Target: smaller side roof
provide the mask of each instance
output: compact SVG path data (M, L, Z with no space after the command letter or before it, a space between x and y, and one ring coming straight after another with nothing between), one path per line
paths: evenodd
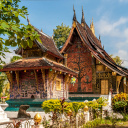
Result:
M46 34L42 32L38 29L33 26L35 30L36 31L37 31L40 36L41 37L39 37L42 43L38 42L38 40L34 40L34 41L39 48L44 52L49 52L47 53L51 54L56 57L61 59L65 58L63 56L59 51L55 44L54 40L51 38L53 37L51 37ZM19 49L15 50L16 55L17 54L21 53L21 48L17 48Z
M5 65L1 71L12 71L25 70L40 69L48 69L50 68L60 71L72 74L72 75L76 75L79 73L67 67L62 64L56 62L43 57L41 58L27 58L21 59L13 63L12 63Z

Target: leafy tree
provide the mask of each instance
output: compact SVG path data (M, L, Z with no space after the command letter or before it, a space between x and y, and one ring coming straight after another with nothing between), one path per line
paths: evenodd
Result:
M11 64L12 63L20 59L22 59L22 57L20 56L13 56L10 60Z
M7 79L7 78L6 74L2 72L1 74L0 72L0 94L4 91L2 90L6 88L10 85L8 85L9 83Z
M65 43L67 38L68 38L69 33L71 29L71 28L68 27L70 26L63 25L63 23L60 25L56 26L56 29L53 29L54 34L53 37L57 47L60 49L61 49L64 44Z
M115 56L115 58L111 53L110 57L114 60L117 65L121 65L123 62L120 58L119 56Z
M26 25L22 24L20 21L21 18L26 18L26 15L28 15L27 8L24 6L20 8L18 4L19 4L20 0L0 0L0 64L5 63L2 59L2 57L5 58L5 52L9 52L9 50L7 46L13 46L11 47L19 46L24 48L28 47L26 46L32 47L34 38L35 39L38 39L40 42L39 37L39 35L38 34L30 24ZM0 67L2 67L1 64Z

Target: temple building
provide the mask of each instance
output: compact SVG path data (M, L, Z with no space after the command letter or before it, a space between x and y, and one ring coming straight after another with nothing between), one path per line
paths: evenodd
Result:
M21 102L25 99L33 99L31 100L38 99L42 99L44 100L40 100L40 104L42 104L42 101L48 99L52 98L54 99L59 98L63 98L68 99L68 85L72 77L77 75L77 72L76 72L69 68L64 65L63 66L64 58L62 54L61 55L55 44L52 38L44 33L33 26L35 30L40 35L41 43L36 40L33 41L33 45L32 48L28 47L26 49L22 48L18 48L15 52L17 54L22 56L22 59L19 60L13 63L10 63L4 66L2 70L4 72L6 72L8 79L10 83L10 101L7 102L10 104L17 103L21 104ZM21 100L16 100L19 99Z
M82 16L81 23L78 22L76 18L75 9L74 11L73 22L71 30L67 40L62 48L60 52L64 55L67 63L67 67L71 68L79 72L78 76L76 78L76 82L75 84L71 84L69 85L69 89L70 97L74 96L75 97L81 97L80 93L81 94L85 94L81 96L83 96L87 97L88 96L98 97L101 95L108 95L110 89L113 89L113 93L125 92L128 93L127 80L128 70L125 68L116 64L114 61L108 54L104 49L101 44L101 42L100 38L98 39L95 35L95 31L93 21L91 22L90 27L86 24L84 16L83 7L82 10Z

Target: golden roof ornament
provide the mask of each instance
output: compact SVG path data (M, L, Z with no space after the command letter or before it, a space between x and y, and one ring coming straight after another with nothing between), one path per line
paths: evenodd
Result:
M85 25L85 21L83 9L83 5L82 7L82 13L81 24L84 28Z
M73 21L76 21L76 15L74 7L74 6L73 4L73 9L74 13L73 17Z
M92 17L92 22L90 24L90 28L93 34L95 35L95 28L93 23L93 19Z
M76 16L74 6L73 4L73 9L74 13L73 18L73 26L75 29L76 25Z
M41 31L42 32L43 32L42 28Z

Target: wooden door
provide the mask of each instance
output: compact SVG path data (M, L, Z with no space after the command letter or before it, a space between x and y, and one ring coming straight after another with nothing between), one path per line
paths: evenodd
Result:
M101 94L104 95L108 95L108 80L101 80Z

